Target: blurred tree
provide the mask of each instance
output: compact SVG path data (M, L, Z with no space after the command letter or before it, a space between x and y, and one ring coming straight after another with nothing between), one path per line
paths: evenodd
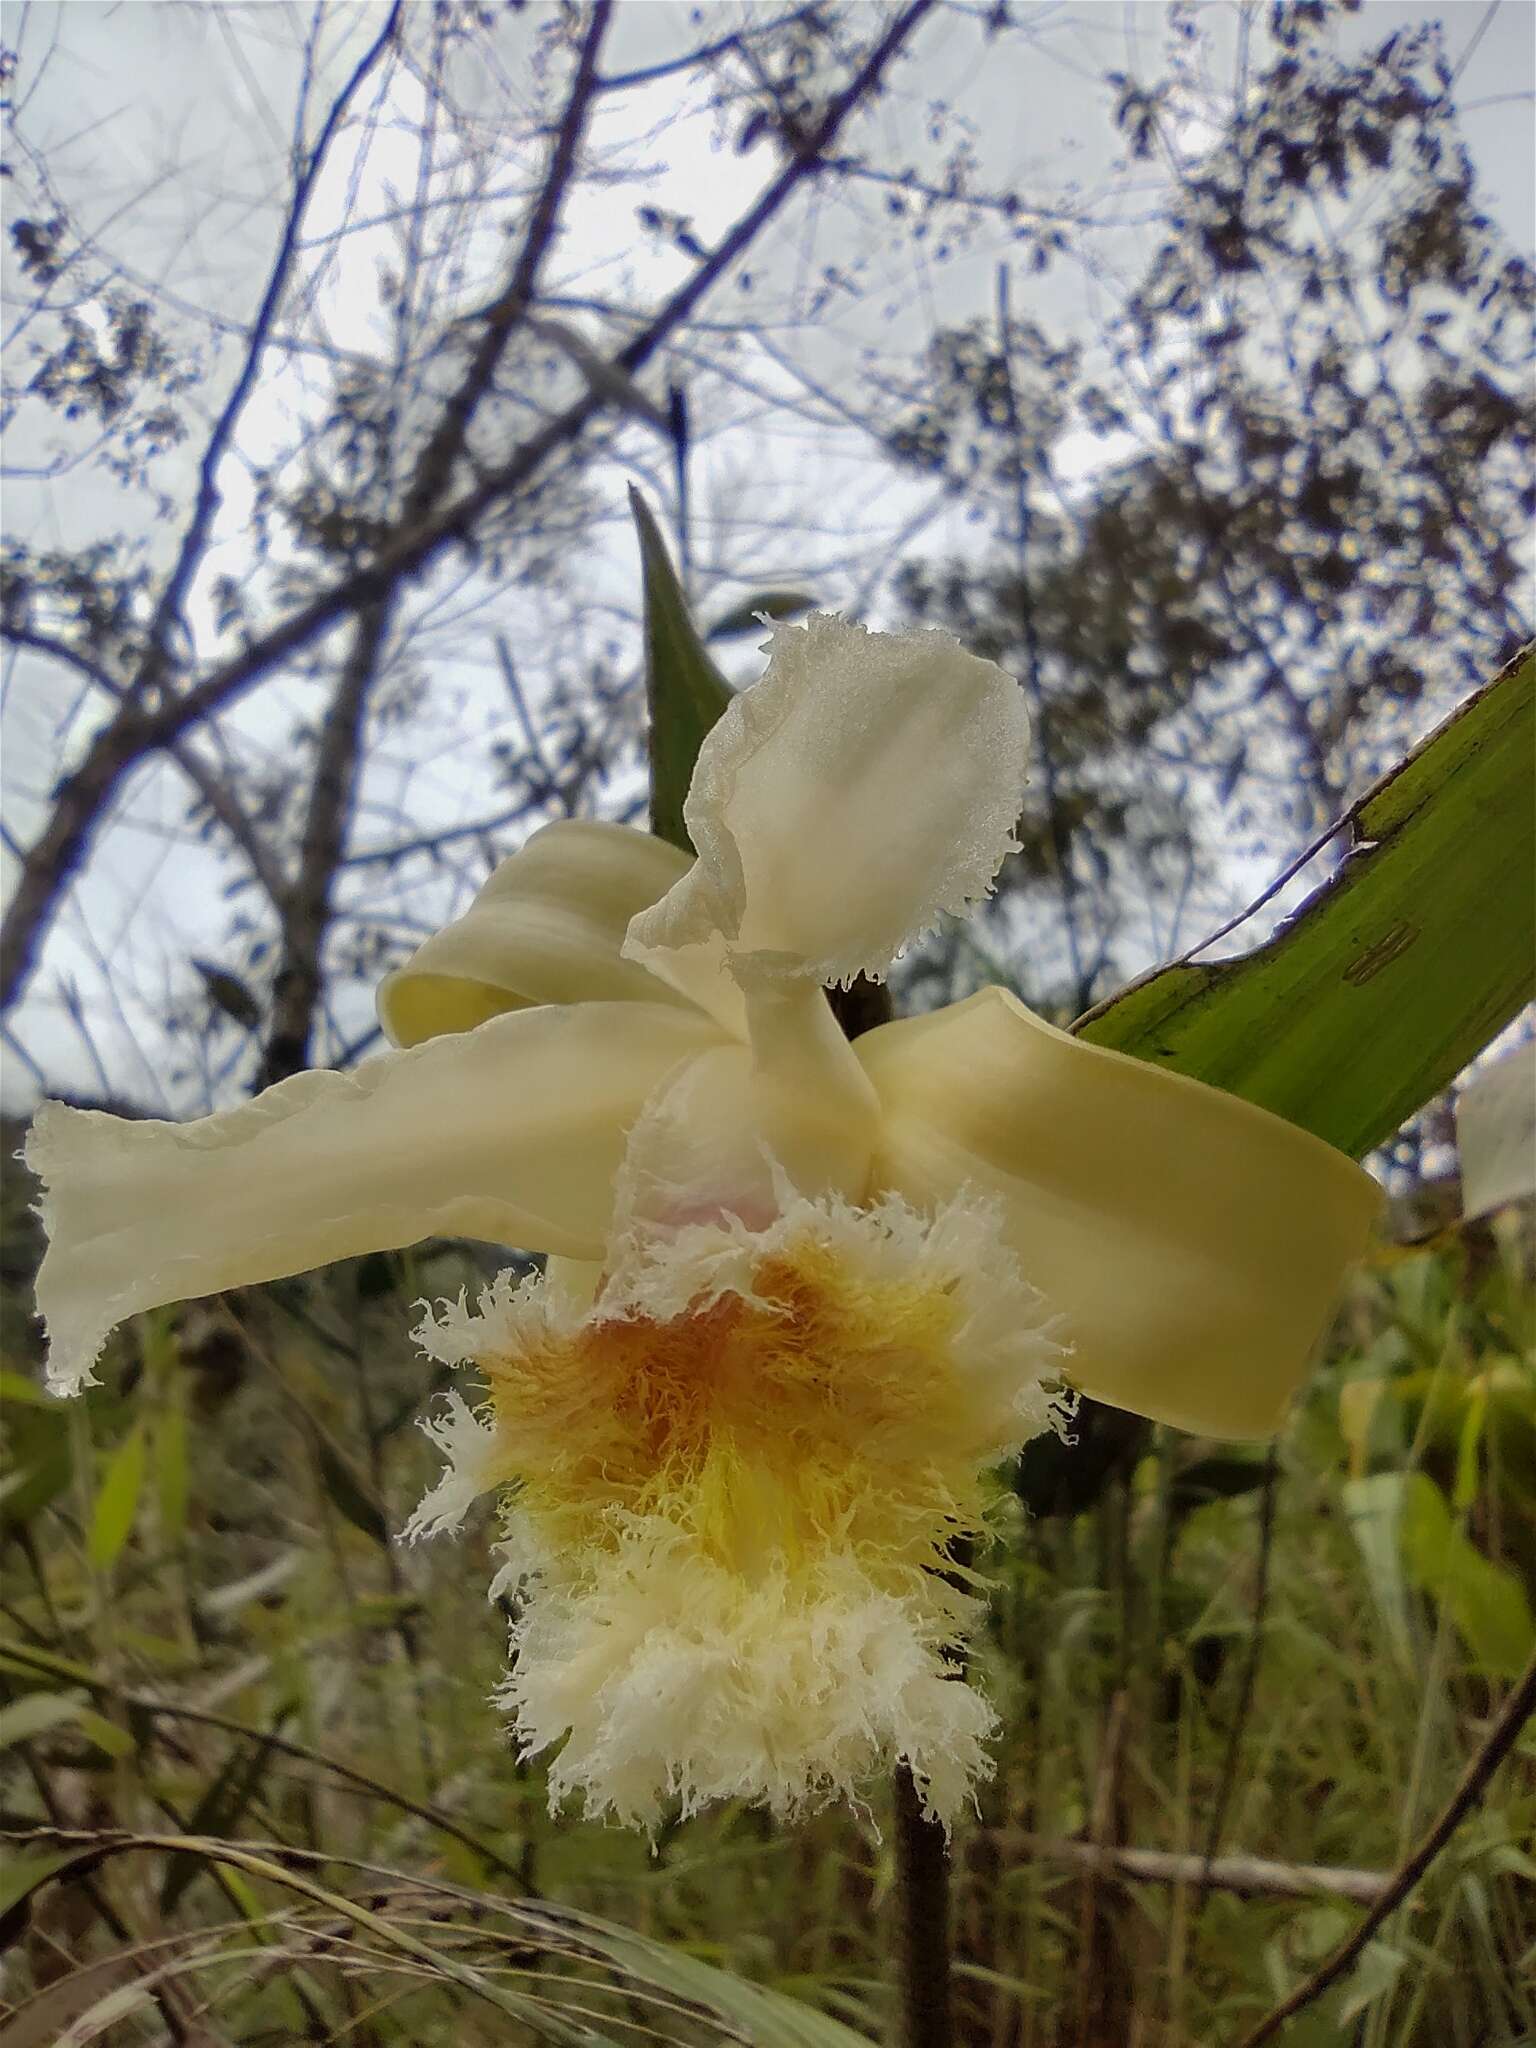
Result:
M1210 850L1309 840L1416 727L1494 670L1531 632L1530 578L1519 553L1536 500L1531 267L1506 246L1479 202L1439 29L1398 32L1347 62L1325 35L1333 7L1307 0L1274 9L1272 53L1219 103L1199 84L1197 11L1177 8L1170 73L1147 84L1116 74L1119 125L1130 154L1166 179L1166 234L1094 354L1008 318L1006 272L996 320L937 336L889 443L900 460L943 475L990 507L996 541L987 560L912 564L902 580L908 605L1021 673L1036 702L1041 768L1008 893L1048 920L1050 947L1029 946L1030 995L1072 1015L1123 978L1152 908L1159 951L1189 940L1177 914ZM1103 447L1084 477L1063 469L1061 444L1087 425Z
M817 5L735 10L729 35L696 33L662 63L625 68L614 0L505 11L399 3L381 17L319 3L295 44L263 46L262 88L291 97L285 188L268 265L248 321L138 282L147 259L128 234L114 247L75 220L23 119L36 81L7 53L14 98L6 411L13 482L32 484L38 517L12 527L4 551L0 631L23 681L30 740L45 720L62 779L29 794L38 822L5 842L14 867L0 950L0 1003L9 1010L28 986L60 907L131 782L163 756L193 785L193 825L234 857L232 944L218 971L236 976L261 1017L236 1016L192 956L170 962L161 1006L201 1071L186 1076L203 1096L354 1055L367 1034L363 1001L383 966L442 916L444 888L416 915L400 869L482 871L496 832L588 806L639 734L628 648L566 583L562 566L597 518L586 472L624 434L683 484L688 411L681 392L665 407L637 380L724 279L749 284L743 260L802 185L843 175L829 155L936 0L869 11ZM580 235L588 191L629 180L609 110L659 80L773 147L744 208L707 247L689 216L640 205L637 224L670 252L659 291L625 274L578 310L603 324L598 343L541 308L568 305L547 279L554 249ZM447 825L414 816L405 791L455 720L507 784L508 803ZM473 719L424 681L427 655L494 644L507 693ZM33 535L63 525L49 491L82 476L99 525L105 470L139 513L83 545L42 545ZM511 591L525 592L553 649L531 698L484 614ZM100 1067L86 1009L55 974L50 991ZM130 965L100 960L111 1001L129 993ZM357 828L382 814L401 826L382 842ZM230 716L261 692L261 729ZM372 300L357 290L360 263L373 272ZM179 24L188 51L206 25ZM516 742L492 737L516 712ZM59 675L80 687L60 708Z

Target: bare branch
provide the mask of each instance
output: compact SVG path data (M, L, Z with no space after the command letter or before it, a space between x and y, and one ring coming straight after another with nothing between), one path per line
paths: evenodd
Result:
M164 750L194 788L201 800L245 856L254 876L274 905L280 908L286 889L274 854L239 803L227 779L202 759L184 738L170 742ZM121 705L127 693L96 661L75 647L8 620L0 628L0 637L11 644L46 656L68 666Z
M257 1084L263 1087L307 1066L314 1016L321 990L321 948L330 917L331 891L351 817L354 786L369 691L377 674L392 615L391 603L383 598L360 613L350 654L322 724L301 844L297 877L283 904L282 956L274 980L273 1017Z
M274 262L253 322L241 369L211 432L200 463L197 496L172 569L150 623L145 651L131 690L135 694L160 682L167 663L167 639L180 614L189 586L203 558L221 500L216 475L255 382L293 271L303 218L331 144L358 90L396 38L404 0L394 0L379 35L364 53L332 105L302 168L298 171Z
M167 746L197 723L239 698L285 660L309 645L340 618L388 594L402 581L420 573L451 543L469 539L479 519L517 493L604 408L591 389L512 452L506 463L383 548L373 562L354 570L189 690L150 708L130 706L97 738L59 792L52 816L27 858L0 931L0 1011L12 1005L30 977L39 943L124 778L148 751ZM801 151L789 157L753 203L660 311L614 359L616 367L632 373L649 360L772 220L804 181L824 167L824 154L858 106L878 88L888 67L937 0L911 0L891 20L847 87L832 99Z
M1117 1874L1134 1881L1226 1891L1245 1897L1306 1897L1323 1894L1375 1905L1393 1881L1391 1873L1358 1868L1293 1864L1234 1854L1210 1860L1201 1855L1044 1837L1018 1828L979 1829L967 1838L967 1852L993 1869L995 1856Z
M309 1065L314 1016L320 999L322 952L331 914L331 896L350 826L369 696L380 667L396 604L393 588L364 607L357 618L353 646L323 722L294 886L283 906L282 954L274 982L274 1015L257 1085L268 1086ZM490 388L513 331L531 303L541 266L551 246L592 101L598 55L611 18L613 0L595 1L550 162L505 294L486 317L486 330L468 368L422 452L404 498L404 521L412 526L426 516L448 490L477 409Z

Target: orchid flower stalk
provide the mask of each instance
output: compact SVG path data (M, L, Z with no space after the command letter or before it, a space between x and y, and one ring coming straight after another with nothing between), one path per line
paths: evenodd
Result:
M955 1566L956 1538L985 1533L990 1467L1067 1412L1074 1390L1204 1434L1257 1437L1275 1430L1378 1204L1371 1178L1319 1139L1235 1097L1071 1038L1000 989L845 1040L824 987L874 975L944 913L963 915L989 891L1022 804L1028 757L1026 709L1012 679L938 632L881 635L823 615L773 633L765 677L734 700L700 751L685 813L697 858L620 825L548 825L496 870L468 910L382 985L379 1011L394 1050L351 1073L306 1073L238 1108L181 1127L45 1106L30 1140L51 1243L37 1283L57 1389L87 1384L108 1330L135 1311L449 1231L551 1254L544 1273L427 1309L416 1335L427 1354L478 1376L426 1424L447 1464L408 1533L453 1529L480 1494L498 1498L505 1536L497 1589L519 1593L505 1701L525 1754L552 1751L550 1794L651 1827L665 1806L742 1796L790 1814L856 1789L881 1764L904 1759L931 1813L948 1824L986 1768L992 1712L951 1661L979 1614L981 1582Z

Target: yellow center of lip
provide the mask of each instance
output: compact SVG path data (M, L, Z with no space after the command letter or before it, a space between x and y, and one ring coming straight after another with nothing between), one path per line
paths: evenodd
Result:
M874 1278L809 1236L758 1258L743 1291L699 1295L685 1313L665 1320L640 1312L590 1317L574 1330L557 1334L541 1321L494 1356L481 1358L500 1442L520 1483L519 1506L558 1545L611 1548L623 1515L661 1516L685 1529L720 1563L747 1573L796 1564L831 1546L865 1551L901 1576L931 1561L947 1534L979 1512L972 1458L962 1454L966 1389L952 1349L961 1317L953 1286L943 1280Z

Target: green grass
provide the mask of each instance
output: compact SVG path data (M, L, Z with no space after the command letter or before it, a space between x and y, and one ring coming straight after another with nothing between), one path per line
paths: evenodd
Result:
M102 1389L71 1409L7 1399L3 1800L9 1829L41 1823L162 1838L36 1891L2 1986L14 2006L79 1962L165 1937L163 1990L184 2039L205 2001L210 2042L414 2044L782 2038L771 2007L727 2018L718 1980L668 1978L665 1959L607 1945L562 1909L597 1915L878 2036L889 2022L891 1847L878 1785L867 1817L832 1811L793 1831L733 1809L668 1830L657 1844L546 1812L541 1772L517 1764L487 1698L500 1672L504 1622L485 1602L492 1528L406 1552L390 1543L432 1467L412 1425L428 1386L404 1333L413 1297L459 1287L468 1255L448 1246L140 1321L119 1340ZM1360 1904L1334 1896L1260 1897L1085 1872L1037 1853L1022 1837L1118 1843L1201 1856L1222 1804L1221 1850L1284 1863L1389 1870L1444 1801L1503 1696L1536 1587L1536 1379L1531 1251L1512 1217L1411 1252L1384 1252L1354 1288L1323 1368L1279 1451L1267 1572L1261 1558L1264 1458L1164 1433L1081 1514L1035 1521L1003 1499L992 1625L975 1658L1005 1723L995 1780L955 1842L959 2038L1004 2048L1198 2048L1235 2040L1358 1922ZM1293 2048L1492 2048L1536 2039L1536 1749L1529 1730L1492 1792L1349 1979L1288 2029ZM1412 1472L1425 1473L1463 1550L1360 1515ZM132 1990L143 1962L104 1960L90 1995L126 2001L103 2039L166 2039L167 2006ZM32 1375L36 1356L16 1299L30 1247L19 1224L7 1259L6 1370ZM129 1703L136 1696L277 1735L300 1754ZM170 1854L177 1831L244 1849ZM32 1867L12 1854L12 1893Z

